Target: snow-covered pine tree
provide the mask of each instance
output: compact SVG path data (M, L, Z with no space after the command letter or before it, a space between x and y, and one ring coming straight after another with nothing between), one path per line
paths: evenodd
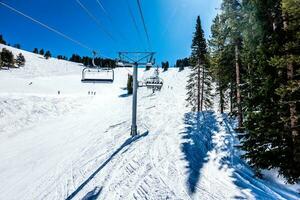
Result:
M192 111L202 112L206 107L206 109L212 106L211 83L211 79L208 73L209 62L208 61L207 45L204 36L204 32L201 25L201 21L199 15L196 24L196 29L193 40L192 44L191 67L191 73L187 82L186 88L188 92L187 93L187 98L188 106L191 106Z
M16 59L16 64L20 67L24 66L26 61L25 58L22 53L19 53Z
M10 67L14 65L14 57L13 53L5 48L3 48L1 54L1 56L2 62L4 66L9 68Z

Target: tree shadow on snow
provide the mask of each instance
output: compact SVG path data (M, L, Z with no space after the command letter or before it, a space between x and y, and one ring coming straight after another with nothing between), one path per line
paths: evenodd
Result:
M228 114L223 114L223 120L226 130L228 134L223 138L224 144L219 151L228 152L228 155L224 154L224 156L220 161L221 166L229 166L233 170L231 178L232 178L235 185L239 188L242 193L242 196L234 196L233 199L248 199L249 193L244 193L244 191L250 191L250 194L256 199L264 199L275 200L281 198L287 199L291 199L291 194L298 199L300 199L300 195L293 191L289 189L278 184L273 183L269 181L261 179L255 176L253 170L240 156L239 150L233 145L238 143L238 139L236 138L236 134L233 128L235 122L229 119Z
M213 148L212 139L213 134L218 131L218 127L216 119L214 112L210 111L206 111L199 113L186 113L184 117L185 131L181 133L182 137L185 140L182 144L181 149L185 156L184 157L188 164L186 167L188 171L188 178L187 183L190 193L195 193L197 184L199 180L200 176L200 171L204 165L208 160L207 154Z
M136 135L138 136L128 138L115 152L111 154L111 155L105 162L100 165L98 169L87 178L75 191L66 198L66 200L70 200L74 198L91 180L109 163L114 157L126 147L128 146L128 148L124 150L126 151L132 143L140 139L141 138L145 137L148 135L148 131L146 131L146 132L140 135ZM98 195L99 195L102 189L101 187L101 189ZM94 191L96 189L95 187ZM92 190L91 192L93 192Z

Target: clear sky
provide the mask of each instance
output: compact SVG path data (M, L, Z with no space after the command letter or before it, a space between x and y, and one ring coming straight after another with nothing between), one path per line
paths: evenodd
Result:
M115 58L118 51L126 51L149 50L157 52L156 57L158 62L169 60L172 64L177 59L189 56L192 37L195 27L196 17L200 15L206 38L209 38L210 31L210 27L220 5L221 0L140 0L150 40L150 48L149 48L141 19L138 10L137 0L79 0L89 11L96 18L96 23L80 6L77 0L28 0L24 1L16 0L0 0L1 2L5 3L59 31L107 56ZM91 52L75 44L21 16L0 5L0 34L11 44L19 43L23 49L32 51L34 47L41 48L51 51L53 55L63 54L69 57L73 53L91 56ZM138 30L136 30L128 8L128 4L131 9L137 24Z

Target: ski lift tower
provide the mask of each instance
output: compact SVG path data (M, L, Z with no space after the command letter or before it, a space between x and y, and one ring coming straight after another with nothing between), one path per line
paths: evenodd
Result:
M132 112L132 119L131 132L131 136L135 136L138 134L137 129L137 125L136 121L137 117L137 99L138 79L138 66L143 65L141 66L152 65L154 64L154 56L155 52L119 52L119 61L116 63L120 66L125 66L125 64L129 64L129 65L133 66L133 91Z

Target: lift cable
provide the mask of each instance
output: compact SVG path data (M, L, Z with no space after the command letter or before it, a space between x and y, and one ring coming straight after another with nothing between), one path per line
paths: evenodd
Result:
M100 0L96 0L97 3L102 10L109 19L111 22L112 24L112 19L110 15L109 15L107 11L104 7Z
M121 33L119 29L114 27L114 23L113 19L109 13L105 8L103 4L102 4L100 0L96 0L96 1L98 5L101 9L105 15L109 20L112 27L113 27L115 31L118 35L121 40L122 40L122 43L123 45L125 40L126 42L126 39L122 33Z
M128 0L126 0L127 7L132 21L134 25L136 31L140 42L142 43L142 38L141 40L142 36L141 38L141 33L138 27L137 22L134 15L132 10L129 4Z
M151 50L150 39L147 28L144 17L141 5L140 0L137 0L137 4L138 4L139 11L142 21L145 33L147 38L148 46Z
M55 29L49 26L44 23L43 23L38 20L37 20L30 16L2 2L0 2L1 5L20 15L21 15L26 18L45 28L48 30L53 32L70 41L80 46L85 49L89 50L91 52L96 52L92 48L82 43L77 40L74 39L63 33L62 32ZM106 56L101 53L102 57L114 60L113 58Z
M88 51L93 51L93 49L82 43L77 40L73 39L65 34L41 22L26 14L6 4L2 2L0 2L0 4L9 9L19 14L36 23L53 32L61 36L66 39L71 41L84 48L90 50Z
M97 18L82 4L80 0L76 0L76 1L78 4L89 16L97 25L99 29L109 36L109 37L112 41L116 42L116 41L110 32L105 28L104 28Z

